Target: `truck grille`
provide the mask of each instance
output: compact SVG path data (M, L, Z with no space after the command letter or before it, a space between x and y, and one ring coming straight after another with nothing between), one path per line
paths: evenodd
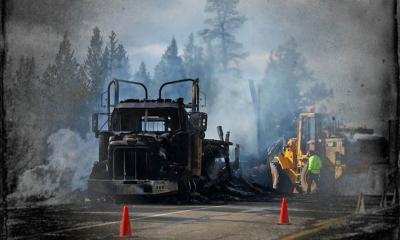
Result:
M113 170L113 179L151 179L150 172L150 154L143 149L121 148L117 148L113 153L113 160L112 164Z

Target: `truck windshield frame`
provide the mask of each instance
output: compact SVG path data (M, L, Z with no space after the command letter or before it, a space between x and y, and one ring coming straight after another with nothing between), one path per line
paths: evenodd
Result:
M123 108L119 109L114 109L111 118L111 123L112 131L131 132L138 133L151 132L156 133L160 133L173 132L181 129L181 122L179 119L179 110L176 108Z

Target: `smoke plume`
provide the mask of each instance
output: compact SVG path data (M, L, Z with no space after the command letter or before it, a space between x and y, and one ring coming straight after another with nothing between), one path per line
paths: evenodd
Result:
M47 159L47 164L40 165L25 171L19 178L17 191L11 196L21 200L28 200L33 199L42 200L52 198L73 191L81 191L87 189L87 180L94 162L97 158L97 147L95 138L88 134L84 139L79 134L68 129L61 129L48 137L47 142L50 150L50 154Z

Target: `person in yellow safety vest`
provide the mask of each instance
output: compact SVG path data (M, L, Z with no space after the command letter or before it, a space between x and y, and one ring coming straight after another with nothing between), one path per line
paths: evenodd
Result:
M322 163L320 157L316 155L314 151L312 150L311 149L308 153L309 157L308 162L308 167L307 184L308 182L307 190L307 194L310 194L311 190L311 186L314 181L318 190L318 185L320 173L322 167Z

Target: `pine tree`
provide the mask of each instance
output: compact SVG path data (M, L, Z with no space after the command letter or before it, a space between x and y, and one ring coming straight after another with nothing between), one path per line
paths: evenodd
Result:
M103 52L103 42L99 28L95 27L93 30L93 34L88 49L87 57L84 63L85 70L88 75L88 78L90 82L91 92L91 102L94 104L100 102L100 95L105 87L107 75L109 56L108 47Z
M192 32L189 36L188 42L185 47L183 56L183 60L185 71L186 77L191 78L192 78L194 74L195 62L194 62L196 47L194 43L194 36Z
M104 53L108 55L108 60L107 73L108 81L114 79L114 78L126 80L130 78L129 59L126 51L123 45L118 41L116 33L112 31L109 37L109 41L106 48L107 52Z
M122 79L126 79L125 80L130 78L130 70L129 59L127 55L127 53L123 45L122 44L118 44L115 56L116 57L112 60L115 62L114 73L115 77Z
M185 70L185 77L204 80L205 74L205 66L203 53L203 49L200 47L195 45L195 42L193 33L192 32L189 36L188 42L185 47L183 57L183 62Z
M78 129L84 135L89 129L88 122L89 124L88 113L85 113L84 118L88 118L84 121L81 121L83 109L86 109L85 103L88 98L90 98L89 87L90 82L88 78L83 76L84 69L78 63L76 59L67 33L64 36L55 59L55 63L49 66L43 75L42 81L45 91L46 104L45 108L50 119L55 122L51 125L54 131L59 128L68 127L72 129Z
M27 126L32 127L35 123L37 119L39 108L39 104L26 104L29 103L35 103L40 95L38 91L37 84L38 78L35 73L35 61L33 57L28 57L20 56L18 64L15 74L10 80L12 79L11 83L8 87L10 100L12 104L9 110L12 117L17 123L27 127ZM30 118L30 121L25 121ZM31 117L31 115L36 115ZM13 75L9 73L11 76Z
M101 70L104 71L104 82L105 84L109 82L112 78L112 63L111 54L109 49L108 46L106 46L102 54L102 56L100 62Z
M74 111L77 115L77 130L84 135L86 133L90 130L90 123L89 125L91 113L93 112L93 106L89 105L92 103L89 100L90 93L90 89L89 80L87 75L83 66L80 66L76 75L77 81L76 89L73 97L75 106L77 106L76 110Z
M261 118L264 120L262 125L265 128L260 130L265 138L263 143L268 144L283 136L290 137L295 134L296 124L295 120L300 112L311 102L308 100L317 101L329 97L332 93L325 85L317 83L312 74L306 67L306 60L298 50L294 38L290 38L286 43L278 47L277 51L269 56L269 63L266 69L264 78L260 86L262 96L259 97L267 104L261 105ZM308 89L302 89L304 85Z
M185 76L185 72L182 59L178 54L178 50L175 38L173 37L171 43L163 55L159 63L155 66L154 77L153 79L155 83L160 84L167 81L183 79ZM165 90L165 93L171 95L167 97L172 97L187 96L187 86L182 86L182 84L178 84L180 85L175 85Z
M150 78L150 73L147 71L146 66L144 62L141 62L139 66L139 67L138 71L134 74L134 81L142 82L143 83L147 86L149 87L150 86L151 76Z
M233 70L237 72L238 70L231 65L247 55L246 53L241 52L242 44L236 41L234 34L243 24L246 19L243 15L242 17L237 10L237 6L240 0L207 0L205 11L214 15L215 16L205 20L205 23L209 25L209 28L202 30L199 34L208 40L217 41L217 49L222 66L222 70L225 72Z
M57 53L55 61L55 65L57 73L56 79L57 81L58 93L57 97L62 99L71 101L71 104L66 103L62 104L72 110L76 106L74 102L75 101L74 97L75 91L77 91L79 87L78 71L79 65L74 55L74 50L73 50L67 33L65 33L63 40L60 44L59 52ZM70 119L71 123L74 119Z
M175 38L173 38L170 44L165 52L162 56L161 60L157 66L155 68L154 80L160 82L175 80L183 78L185 74L182 60L180 56L178 56L178 50Z
M202 78L200 78L201 83L200 87L203 88L207 95L207 105L212 106L215 99L217 95L216 92L217 90L215 86L216 82L217 82L216 71L215 69L217 64L216 63L214 52L214 48L211 42L211 40L206 39L205 44L205 50L202 59L203 57L203 67Z
M104 46L100 31L97 27L93 29L93 34L88 51L87 58L85 61L85 71L90 83L90 99L92 106L99 106L102 94L106 88L106 84L113 79L123 79L127 80L130 78L129 61L126 50L122 44L118 42L116 32L112 31L109 37L109 41ZM122 86L120 96L122 100L125 90Z
M144 84L147 88L148 92L150 98L154 97L156 97L150 94L153 93L152 86L153 88L152 84L150 74L147 70L146 66L144 62L141 62L137 71L134 75L133 77L133 81L140 82Z
M113 67L117 64L116 61L117 51L118 41L116 37L116 33L113 31L112 31L109 37L108 47L109 47L110 64L110 68L111 74L112 76L112 71Z
M36 66L34 58L21 56L16 67L15 74L11 73L6 70L9 82L6 95L11 106L7 106L7 120L8 143L11 149L9 153L12 159L20 159L23 164L12 164L9 169L12 173L11 178L15 177L15 174L19 174L23 168L32 166L42 160L39 155L44 145L40 138L42 135L43 124L39 121L44 118L40 115L40 107L41 103L40 98L41 94L38 87L38 77L36 74Z
M19 101L30 102L35 99L35 92L36 88L34 80L35 80L35 61L33 57L30 58L22 56L19 59L19 63L18 67L16 71L16 82L17 88L15 89L16 91L17 97ZM34 107L36 106L31 106Z
M165 52L162 56L160 61L155 68L154 75L154 80L160 83L173 80L182 79L185 75L185 71L183 65L182 60L180 56L178 56L178 46L177 48L175 37L173 37L171 43Z

